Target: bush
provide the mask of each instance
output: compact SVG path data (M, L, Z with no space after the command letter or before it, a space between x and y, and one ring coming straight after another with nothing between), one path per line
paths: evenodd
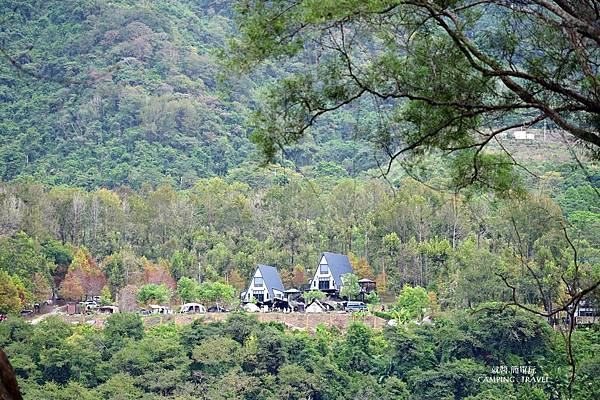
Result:
M307 292L305 292L303 296L307 305L311 303L314 300L324 300L326 296L327 295L323 292L318 290L311 290Z

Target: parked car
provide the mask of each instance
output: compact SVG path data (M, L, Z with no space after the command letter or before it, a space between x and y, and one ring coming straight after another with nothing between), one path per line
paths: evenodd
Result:
M368 311L368 307L366 306L364 302L354 301L348 301L345 308L346 311L349 312Z
M29 309L24 309L26 310L22 310L20 313L21 316L30 316L34 314L34 311Z
M103 314L110 314L119 313L119 308L116 306L112 306L109 305L105 306L99 306L94 310L97 312Z
M171 307L160 305L148 305L148 308L150 312L150 314L171 314L174 312L169 308Z
M0 322L1 322L7 319L7 316L4 314L0 314Z
M207 311L211 313L218 312L229 312L229 310L221 306L212 306L207 309Z
M88 313L89 313L95 310L99 305L94 301L88 300L78 303L78 304L81 308L83 310Z

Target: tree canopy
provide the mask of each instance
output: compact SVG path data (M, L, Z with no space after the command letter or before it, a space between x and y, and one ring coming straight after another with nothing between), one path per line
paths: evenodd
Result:
M559 333L549 328L545 321L509 307L500 312L483 311L477 314L458 312L447 313L435 324L413 325L375 330L361 323L350 324L344 331L319 325L314 335L285 328L279 324L261 323L252 315L234 313L223 323L207 323L199 320L187 325L166 324L145 328L139 315L125 313L110 315L102 331L85 324L73 325L52 317L33 326L13 316L0 324L0 345L10 358L26 400L101 400L249 399L389 399L537 399L566 398L565 359L554 343ZM575 331L575 349L581 361L577 368L581 375L574 385L574 398L584 400L597 399L600 389L594 369L598 364L598 338L597 329ZM482 378L495 376L492 368L513 363L529 367L548 382L525 382L511 383L487 382ZM516 381L525 373L510 372Z
M409 151L417 155L428 149L459 152L457 183L463 185L497 181L501 166L510 162L510 156L492 155L481 150L507 129L538 125L543 122L564 130L574 139L585 144L598 156L600 149L600 105L598 74L600 31L598 27L598 4L594 1L543 1L511 2L494 0L424 1L319 1L258 0L237 2L239 34L230 41L230 64L245 71L266 60L303 64L296 71L280 79L266 91L262 107L256 115L254 138L268 158L273 158L278 150L298 141L325 115L349 107L379 114L369 136L387 155L390 162L401 158Z

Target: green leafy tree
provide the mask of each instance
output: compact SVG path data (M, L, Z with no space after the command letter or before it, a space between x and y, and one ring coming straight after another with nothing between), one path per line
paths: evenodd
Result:
M71 347L66 339L73 335L73 328L68 324L59 318L54 316L48 318L37 324L30 339L33 351L35 355L34 359L37 365L37 369L39 372L39 379L43 382L53 381L62 384L68 383L72 372L70 363L71 355Z
M375 364L373 355L369 348L369 346L373 333L371 329L362 323L354 323L349 326L344 342L338 352L336 360L341 369L350 371L363 372L367 372L374 368Z
M192 352L192 358L199 365L201 370L211 375L222 375L226 373L232 368L238 364L240 360L240 346L238 342L233 339L226 337L218 337L203 341L200 345L194 348Z
M340 290L340 295L349 299L347 300L352 300L358 298L360 291L360 286L358 282L358 278L354 273L350 273L342 275L342 286Z
M178 282L184 276L187 271L187 268L185 264L184 254L178 250L174 252L170 262L170 270L174 280Z
M113 355L110 361L110 366L114 371L131 375L134 379L136 385L148 393L152 393L163 397L172 395L177 387L181 386L189 374L189 366L191 362L183 348L178 342L149 336L137 341L128 341L120 351Z
M166 285L162 284L149 284L141 286L137 294L137 301L141 304L146 304L153 303L164 304L169 302L172 294L170 289Z
M0 270L0 313L6 314L11 313L18 313L23 308L23 304L19 296L19 291L17 287L14 283L12 278L4 271Z
M371 304L380 304L381 302L381 300L379 296L376 292L372 292L365 295L365 302Z
M231 303L235 297L235 288L228 284L220 282L204 282L199 285L198 296L198 300L209 303L215 303L217 306Z
M108 380L97 387L96 391L101 397L101 399L128 400L139 400L143 398L144 392L135 384L136 382L134 378L130 375L125 373L118 373L111 376Z
M113 303L113 299L109 289L106 285L102 290L100 296L100 305L106 306L108 305L112 305Z
M43 301L48 299L50 284L50 273L54 267L53 263L47 260L42 248L35 238L28 236L25 232L20 232L11 237L5 236L0 239L0 269L10 275L13 279L13 283L19 291L23 302Z
M317 300L321 301L325 299L326 295L324 292L317 290L311 290L309 291L304 293L303 296L307 305L311 303L313 300Z
M279 398L294 399L298 400L303 399L314 398L320 393L322 382L319 377L314 374L309 373L306 369L299 365L290 364L280 367L277 378L278 382L278 390L277 395Z
M405 285L397 299L396 306L398 310L405 312L408 318L411 319L417 318L421 320L429 305L429 297L426 290L419 286L412 287L408 285Z
M511 115L499 123L501 128L527 126L547 119L597 150L600 145L597 122L599 106L593 88L597 79L586 66L593 60L592 52L598 44L594 23L585 16L595 12L592 4L572 7L561 2L534 1L530 4L515 6L502 1L475 3L464 1L438 2L433 1L389 3L373 1L351 2L339 7L332 2L302 2L292 7L285 1L239 2L240 32L230 44L229 59L236 68L244 70L266 60L308 60L308 67L282 79L271 88L257 117L254 139L270 159L274 156L279 144L298 142L316 122L344 106L366 107L365 97L372 96L390 101L390 118L402 126L415 129L399 129L393 124L380 135L383 145L394 145L389 155L394 159L402 152L419 148L456 149L470 162L459 167L467 174L459 180L464 183L477 183L502 170L493 160L496 156L480 152L502 129L490 129L484 133L472 134L479 126L489 127L500 113ZM494 40L480 40L477 33L485 30ZM320 41L324 46L305 46L313 40ZM273 25L277 29L263 29Z
M140 340L144 335L144 327L140 315L135 313L116 313L109 316L104 327L103 334L108 348L121 347L125 341L129 339L134 340Z
M464 360L458 360L442 364L437 369L431 370L421 370L419 367L411 371L408 378L413 394L425 398L463 398L477 394L480 390L481 385L477 379L487 372L486 367L469 359Z
M199 297L200 286L196 280L186 277L181 277L177 283L177 293L180 298L182 302L187 303L198 299Z

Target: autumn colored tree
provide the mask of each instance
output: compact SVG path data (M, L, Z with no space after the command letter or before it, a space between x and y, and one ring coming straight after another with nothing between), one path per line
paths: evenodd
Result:
M430 291L427 293L429 300L429 304L430 314L433 318L434 317L438 314L440 310L440 306L437 297L436 293L434 291Z
M246 286L246 280L242 277L238 271L234 269L234 270L230 271L228 280L229 284L233 286L237 291L243 291Z
M87 249L82 247L76 251L64 281L61 283L61 293L64 297L72 299L79 299L85 296L90 296L99 295L107 283L106 277L103 272L96 263Z
M295 265L292 272L292 282L291 282L294 288L299 288L306 284L307 284L308 280L307 273L306 275L306 270L303 266L299 265Z
M33 294L32 292L33 298L37 301L43 301L52 298L52 289L49 283L47 278L44 274L38 273L34 273L31 278L33 289Z
M286 269L279 271L282 283L283 283L284 287L290 287L292 284L292 272Z
M356 257L353 253L349 253L348 257L353 268L355 275L357 275L359 279L373 279L375 276L372 270L365 257Z
M81 300L86 293L82 283L83 275L81 270L75 270L69 272L61 284L60 291L60 296L66 299L75 300Z
M163 284L172 290L176 288L176 284L174 280L169 271L169 266L166 260L160 260L157 264L151 262L145 258L142 258L142 262L144 275L144 284L152 284L159 285Z
M387 288L387 284L388 278L387 273L383 269L376 277L375 279L377 292L380 294L386 294L388 289Z

